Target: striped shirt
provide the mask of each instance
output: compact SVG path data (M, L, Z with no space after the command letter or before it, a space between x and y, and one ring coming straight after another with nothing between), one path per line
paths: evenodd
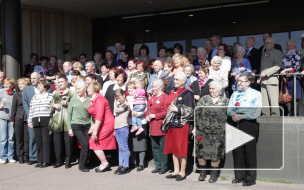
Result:
M30 104L30 108L28 120L28 125L31 125L32 123L32 119L36 117L46 117L50 116L51 104L51 103L53 99L53 95L50 93L46 92L45 94L40 94L34 95L32 99Z

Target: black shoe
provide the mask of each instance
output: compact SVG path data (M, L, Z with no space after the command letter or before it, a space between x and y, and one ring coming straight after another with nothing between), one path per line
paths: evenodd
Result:
M254 180L245 180L242 185L243 186L251 186L256 184L256 181Z
M167 175L166 178L170 179L177 178L178 175L174 175L170 174L171 175Z
M162 169L158 168L155 168L155 169L150 172L152 173L157 173Z
M40 168L45 168L51 165L47 163L42 163L40 166Z
M211 170L210 174L209 183L214 183L218 180L219 174L220 169L219 171L218 168L219 167L210 167L215 170Z
M34 166L36 167L34 168L40 168L43 163L41 162L40 162Z
M243 179L239 179L235 178L236 179L232 180L232 183L235 184L244 182L244 180Z
M184 176L178 175L175 180L177 181L181 181L187 178L185 177L187 176Z
M130 168L126 167L122 167L120 171L119 170L118 175L123 175L129 172L128 169Z
M71 164L67 163L69 164L65 164L65 169L67 169L71 168Z
M124 167L120 166L117 168L118 169L114 171L114 174L118 174L119 172L119 171Z
M108 164L107 166L102 169L98 168L100 167L95 168L95 172L97 173L106 172L104 171L109 171L110 169L110 165Z
M159 171L159 175L160 173L161 175L166 173L168 170L166 169L160 169Z
M38 162L34 160L30 160L29 162L28 160L28 165L32 165Z
M24 164L25 162L26 161L22 158L20 158L18 159L19 163L20 164Z
M62 166L64 164L62 163L55 163L53 166L53 168L58 168Z
M144 166L143 165L139 165L137 168L137 172L143 171L144 170Z
M206 174L206 170L201 170L200 173L200 177L199 175L198 181L205 181L205 180L207 176Z
M26 157L22 160L26 161L24 162L28 164L29 163L29 159Z
M89 169L85 167L83 168L79 168L80 171L85 172L89 172Z

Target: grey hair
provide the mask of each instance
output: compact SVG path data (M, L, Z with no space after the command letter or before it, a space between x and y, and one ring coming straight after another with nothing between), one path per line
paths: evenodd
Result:
M41 78L41 74L38 72L34 72L31 74L35 74L37 78Z
M94 55L94 57L97 56L97 55L102 57L102 54L100 52L96 52Z
M291 39L290 39L286 42L289 43L289 42L296 48L294 49L298 49L296 47L297 44L295 40Z
M152 87L154 85L162 89L162 91L164 87L164 83L162 79L154 79L152 82Z
M236 49L237 51L241 51L244 55L245 53L245 48L242 46L237 46Z
M214 62L219 61L221 66L222 64L222 58L219 56L214 56L211 61L211 66L212 66Z
M249 39L253 39L254 43L255 42L255 38L253 36L250 36L246 38Z
M83 89L86 88L86 84L84 80L80 79L78 79L75 83L75 85L74 83L75 88L79 88Z
M204 55L207 55L207 52L205 48L201 47L200 47L196 50L199 51L199 50L203 51Z
M93 66L95 66L95 63L93 61L89 61L85 63L87 64L85 65L90 64Z
M275 42L273 38L271 37L270 37L265 40L269 40L271 43L275 44Z
M175 78L179 79L180 80L185 84L187 83L187 77L185 73L180 71L176 73L174 77Z
M209 83L209 87L212 85L214 85L216 88L217 89L221 92L223 91L225 87L224 88L224 84L223 81L219 80L213 80L213 81Z
M194 66L191 64L189 64L185 66L184 68L185 70L188 66L191 70L191 73L195 72L194 71Z

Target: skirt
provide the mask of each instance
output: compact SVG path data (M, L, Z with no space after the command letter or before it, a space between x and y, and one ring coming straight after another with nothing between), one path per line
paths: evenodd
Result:
M165 135L165 141L164 154L173 154L177 156L178 157L187 157L188 153L188 146L189 128L189 124L187 124L182 127L183 128L170 127Z

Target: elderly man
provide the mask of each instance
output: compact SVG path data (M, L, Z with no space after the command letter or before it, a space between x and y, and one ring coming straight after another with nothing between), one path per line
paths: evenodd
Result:
M121 52L123 49L123 44L120 42L116 42L115 44L115 48L117 52L118 53L114 54L113 61L117 62L120 58L121 60Z
M140 46L138 45L134 45L133 50L133 58L135 59L139 59L140 55Z
M163 69L163 65L161 61L160 60L156 60L153 65L154 67L154 73L150 76L149 83L147 89L148 93L152 87L152 82L153 80L158 78L162 78L166 77L166 73L161 69Z
M264 33L263 36L263 40L264 44L265 44L265 40L268 38L272 38L272 33ZM263 54L266 50L266 49L265 45L263 45L259 48L260 55L261 54ZM281 50L279 51L283 52L282 49L281 45L277 44L274 44L274 49Z
M66 76L70 85L72 78L71 72L72 74L72 63L69 61L65 61L63 65L63 69Z
M262 54L261 63L261 71L260 78L257 83L261 83L262 105L265 106L279 106L278 100L279 94L279 90L278 86L279 82L279 77L277 76L273 76L273 74L279 74L279 71L281 67L283 57L283 53L281 51L274 49L274 40L271 38L267 38L264 43L266 51ZM263 112L264 115L269 116L280 116L280 113L279 108L264 108L262 112Z
M93 61L88 61L90 62L86 62L85 69L87 73L87 75L92 74L96 74L94 73L95 67L95 65Z
M100 74L100 68L103 62L104 62L102 58L102 54L100 52L96 52L94 55L95 67L95 72L98 74Z
M248 37L246 41L246 45L245 56L243 57L247 58L250 62L252 68L252 72L255 73L260 73L261 55L259 52L260 51L256 48L254 48L255 42L255 41L254 37Z
M216 54L217 56L218 46L219 45L221 41L219 36L217 35L213 35L211 39L212 46L212 50L209 54L208 57L208 61L211 62L211 60Z
M33 97L35 95L40 93L37 87L40 80L41 76L38 72L33 72L31 75L31 81L32 85L28 86L26 86L23 90L22 98L24 110L25 110L26 116L28 117L30 108L30 104ZM37 162L37 149L35 140L35 136L33 128L28 127L29 137L29 161L26 157L26 162L30 165L31 165ZM28 118L26 118L26 119L27 120Z

